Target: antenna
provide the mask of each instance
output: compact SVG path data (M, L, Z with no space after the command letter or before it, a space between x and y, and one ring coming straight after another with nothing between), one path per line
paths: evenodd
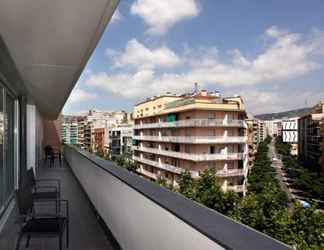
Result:
M194 85L194 92L197 94L199 91L199 86L197 82L195 82Z

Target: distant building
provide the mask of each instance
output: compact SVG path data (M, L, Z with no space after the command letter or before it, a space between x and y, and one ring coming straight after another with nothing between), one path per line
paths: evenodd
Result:
M77 121L73 120L65 120L62 125L61 130L61 135L62 141L63 143L77 145L78 143L78 125Z
M117 155L126 154L130 155L132 152L133 129L133 124L121 124L116 127L109 130L109 143L110 152L112 156Z
M94 136L93 145L93 149L97 152L106 152L108 151L107 146L107 130L104 128L94 128L93 131L93 138Z
M321 143L320 147L321 145L321 150L320 165L323 173L324 175L324 119L323 117L320 123L320 134L322 139Z
M291 144L292 148L291 154L296 155L298 154L298 117L294 117L296 118L291 118L283 119L282 122L282 134L283 142L285 142Z
M179 176L183 171L188 170L194 178L199 177L199 172L208 169L214 169L224 191L231 190L241 193L246 193L246 178L248 171L247 127L245 122L246 114L243 100L239 96L224 98L218 92L196 91L192 94L176 95L167 95L150 98L143 102L136 105L134 109L134 118L135 122L134 133L134 160L140 165L138 172L147 178L154 179L165 178L169 183L177 184Z
M255 118L251 115L249 113L248 118L246 121L248 128L248 137L249 157L249 166L252 167L255 157L259 143L264 141L266 137L267 136L266 131L264 124L264 122L260 120Z
M264 125L266 129L266 134L272 136L281 136L282 134L282 120L278 119L274 119L276 120L264 120Z
M321 146L323 142L323 136L321 133L322 121L324 117L324 100L313 107L310 113L302 117L298 121L298 145L299 155L300 159L304 161L306 166L313 168L317 168L320 172L320 160L323 153ZM324 172L324 169L321 170Z

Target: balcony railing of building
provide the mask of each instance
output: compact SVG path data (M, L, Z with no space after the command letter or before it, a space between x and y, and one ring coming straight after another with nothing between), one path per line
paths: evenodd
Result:
M228 191L240 192L244 192L245 188L245 186L243 185L228 185L227 188Z
M141 157L133 156L133 160L152 166L174 173L179 174L184 173L185 169L178 167L174 166L170 164L160 162ZM247 174L247 168L242 168L244 169L227 169L217 170L216 172L216 176L221 177L229 177L242 176L246 176ZM190 170L189 172L190 172L192 177L195 178L199 177L199 171Z
M269 237L216 212L173 192L163 188L120 167L109 161L104 160L78 148L71 146L64 146L64 155L75 176L95 208L99 216L110 231L122 249L128 249L139 250L148 249L163 250L167 249L188 250L202 249L207 250L223 249L252 250L266 249L271 250L289 250L289 247Z
M206 144L213 143L217 144L230 143L238 143L242 144L247 142L247 136L153 136L145 135L139 136L141 135L136 135L132 138L136 140L156 141L167 142L180 143L201 144Z
M137 157L138 156L133 156L133 160L144 163L148 165L152 166L169 171L178 174L182 174L180 173L184 172L184 169L177 167L174 166L169 164L156 161L145 158Z
M234 120L218 119L185 119L187 120L182 120L170 122L159 122L155 123L137 124L134 127L134 129L139 129L158 128L181 127L246 127L246 124L244 120L238 120L232 119Z
M205 161L226 160L243 160L244 158L244 154L242 153L228 153L224 154L220 153L214 154L207 154L189 153L172 151L155 148L137 146L133 146L133 149L136 150L149 153L157 154L161 155L166 156L183 159L197 162L200 161Z

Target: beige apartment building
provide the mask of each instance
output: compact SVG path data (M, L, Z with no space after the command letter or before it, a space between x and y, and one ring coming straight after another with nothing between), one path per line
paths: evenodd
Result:
M199 178L199 172L211 168L216 169L216 174L224 191L231 190L244 194L246 190L245 185L248 168L247 145L247 127L245 121L246 113L243 101L239 96L223 98L218 92L197 91L193 94L175 95L168 95L153 97L135 106L133 115L135 121L133 143L134 159L139 165L138 172L144 176L154 180L161 178L165 178L176 186L180 174L185 170L189 170L194 178Z

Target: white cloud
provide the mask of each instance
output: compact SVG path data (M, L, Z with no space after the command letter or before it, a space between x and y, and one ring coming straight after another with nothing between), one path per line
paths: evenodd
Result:
M168 92L175 92L188 90L192 88L192 83L186 79L185 75L168 74L164 74L160 76L156 76L154 71L149 69L144 69L135 72L134 74L126 73L111 75L104 73L95 74L90 77L87 82L90 85L99 87L118 95L128 98L136 99L150 96Z
M77 103L89 101L94 99L98 96L94 93L91 93L81 89L78 88L73 90L68 100L68 103L73 104L73 103Z
M199 9L196 0L136 0L131 7L131 12L133 15L137 15L144 19L149 28L148 33L155 35L159 35L163 34L171 27L176 23L184 19L191 18L197 16L199 12Z
M106 50L106 55L107 55L113 58L115 68L116 67L120 67L131 66L145 68L153 68L157 66L164 67L171 67L179 64L180 60L176 54L171 50L166 47L162 47L155 49L150 49L146 47L135 39L133 39L128 42L124 51L120 52L109 49Z
M187 49L180 55L166 47L150 49L134 39L129 41L124 51L118 52L111 50L106 51L113 59L115 70L111 74L105 73L92 74L86 82L91 85L97 86L118 95L130 98L144 98L148 96L170 92L182 92L191 88L194 82L198 82L203 87L215 84L230 88L234 86L243 86L259 84L272 84L296 78L307 74L321 67L317 59L322 56L320 52L324 49L323 33L319 31L313 33L309 36L280 30L276 27L270 27L264 34L267 40L265 49L253 57L247 57L239 49L234 49L224 54L231 57L223 59L216 47L209 48ZM263 93L262 100L269 100L267 93ZM167 67L168 71L162 71ZM121 69L122 73L117 72Z
M122 16L119 10L117 9L116 9L112 17L111 18L111 23L116 23L120 21L121 19L122 21Z

